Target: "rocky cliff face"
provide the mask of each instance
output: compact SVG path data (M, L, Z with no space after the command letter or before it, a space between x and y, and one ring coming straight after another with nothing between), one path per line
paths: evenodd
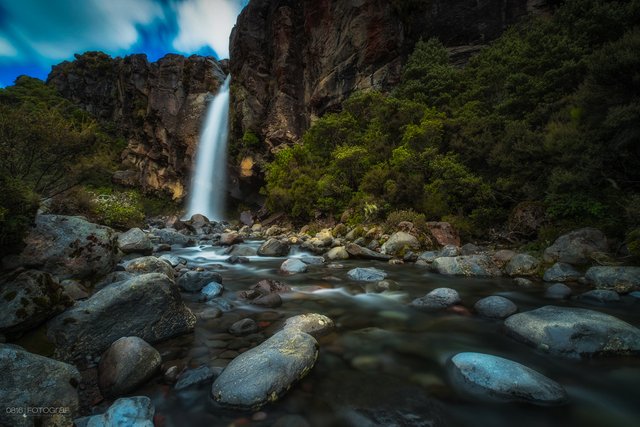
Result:
M127 147L122 155L124 170L116 174L115 178L125 184L140 186L146 191L169 193L175 200L183 197L188 180L198 136L209 93L215 94L225 77L226 62L220 63L209 57L168 55L153 63L148 62L146 55L133 55L122 58L112 58L100 52L91 52L76 56L76 61L61 63L53 68L47 81L63 95L105 122L113 123L127 140Z
M355 90L369 89L388 90L399 82L401 67L419 38L437 37L447 46L462 54L496 37L509 25L528 12L540 6L542 0L347 0L252 0L239 17L231 36L230 46L231 52L230 69L233 79L233 99L232 144L240 140L247 130L255 133L266 143L265 147L273 151L284 144L296 142L314 119L328 111L338 109L342 101Z

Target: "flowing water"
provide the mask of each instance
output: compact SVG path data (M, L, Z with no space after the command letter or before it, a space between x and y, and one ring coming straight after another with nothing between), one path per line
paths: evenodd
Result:
M543 285L528 289L518 288L510 279L478 279L447 277L427 272L424 268L409 264L396 266L374 261L340 261L333 265L309 266L309 272L290 276L282 276L277 270L285 258L250 257L251 263L232 265L223 262L228 257L220 247L178 249L175 254L188 260L189 265L215 269L223 275L225 292L219 302L200 302L197 295L182 294L198 318L195 332L157 345L166 365L198 367L203 364L222 367L240 352L258 344L277 330L285 318L301 313L316 312L332 317L337 326L336 332L319 339L320 351L316 365L309 375L297 384L278 402L265 406L259 415L216 409L209 396L210 384L177 391L159 378L135 393L149 395L156 406L156 422L164 426L270 426L280 420L279 426L302 426L300 416L311 426L429 426L433 424L443 426L640 426L640 361L636 358L569 360L548 355L510 338L503 331L501 321L482 319L470 313L423 313L410 308L406 303L438 287L451 287L458 290L466 307L471 308L477 299L494 294L508 297L523 311L550 304L586 307L608 313L637 326L640 325L640 302L632 297L623 297L621 302L611 305L592 306L575 300L553 301L545 299ZM535 369L563 385L571 398L568 406L542 407L516 403L491 404L462 399L448 384L446 365L450 356L463 351L483 352L508 358ZM234 291L243 290L263 279L278 279L293 288L294 292L283 295L284 304L276 309L263 309L245 305L235 298ZM388 272L388 278L401 284L402 291L382 294L365 294L363 284L349 280L346 272L357 266L375 266ZM235 337L228 334L229 325L245 316L255 319L261 328L260 332L247 337ZM225 312L220 318L213 318L214 307ZM294 250L290 257L304 255ZM256 249L259 242L247 242Z
M226 154L228 134L229 90L231 76L229 74L215 97L211 102L207 110L206 119L198 143L195 166L190 189L187 212L187 219L195 214L202 214L213 220L223 220L225 205L225 196L227 185L226 180L227 172L226 168L227 158Z

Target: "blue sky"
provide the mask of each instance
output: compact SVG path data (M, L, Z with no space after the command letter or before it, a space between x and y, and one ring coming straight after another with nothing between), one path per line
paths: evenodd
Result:
M113 56L121 56L134 53L146 53L150 61L154 61L168 53L212 55L221 58L228 58L228 38L237 16L249 0L0 0L0 87L11 85L17 76L23 74L45 79L52 65L73 58L74 54L98 49Z

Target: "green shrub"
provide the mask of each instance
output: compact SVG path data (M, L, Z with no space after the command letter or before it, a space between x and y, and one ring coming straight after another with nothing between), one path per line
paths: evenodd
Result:
M109 226L121 229L126 229L141 225L145 217L143 207L139 195L133 191L120 192L116 191L111 193L94 194L95 212L99 222Z
M0 174L0 186L3 192L0 201L0 256L16 251L20 248L22 241L34 219L39 203L37 196L26 186L18 180Z
M416 229L424 233L427 232L426 219L424 214L419 213L412 209L406 210L399 210L389 213L385 222L385 232L389 233L396 230L399 223L406 221L411 222Z

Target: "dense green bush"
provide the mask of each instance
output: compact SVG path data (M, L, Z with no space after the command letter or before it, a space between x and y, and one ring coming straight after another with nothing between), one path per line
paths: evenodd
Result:
M94 205L94 212L99 222L115 228L126 229L136 226L140 226L145 217L143 204L138 193L134 191L111 191L113 192L94 193L93 201Z
M38 199L36 195L32 193L28 187L18 180L0 173L0 187L2 190L2 198L0 198L0 256L4 255L18 249L28 229L32 222L38 207Z

